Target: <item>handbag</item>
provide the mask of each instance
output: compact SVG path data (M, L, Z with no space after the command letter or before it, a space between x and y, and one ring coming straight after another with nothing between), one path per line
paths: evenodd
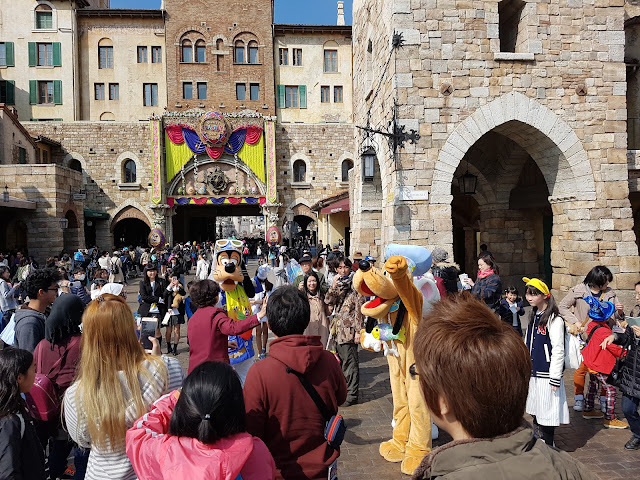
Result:
M25 396L28 411L34 419L46 422L54 420L60 416L61 406L61 400L58 393L56 384L48 376L54 377L59 373L69 350L80 341L80 336L73 336L69 342L67 348L63 354L54 364L48 375L43 373L42 356L40 352L34 383L30 391ZM42 350L44 343L40 343L36 349Z
M332 415L328 408L314 387L303 375L285 364L287 373L296 375L318 408L325 421L324 436L329 446L338 451L344 438L346 431L346 424L342 416L338 414Z
M578 369L583 360L581 352L581 344L580 339L576 336L572 334L565 330L565 368L570 369Z
M15 317L15 313L13 313L7 325L2 331L0 335L0 339L7 345L14 345L15 341L15 324L16 326Z

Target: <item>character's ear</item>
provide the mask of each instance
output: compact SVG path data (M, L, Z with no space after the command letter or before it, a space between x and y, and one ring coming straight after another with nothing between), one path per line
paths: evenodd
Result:
M372 317L368 317L366 318L366 322L365 329L366 333L371 333L374 328L377 324L378 323L376 319Z
M439 291L437 290L437 286L433 283L431 281L427 280L420 286L420 290L424 298L428 301L433 301L439 299Z
M392 331L393 334L396 335L399 333L402 327L404 318L407 311L402 301L400 301L399 307L395 322Z

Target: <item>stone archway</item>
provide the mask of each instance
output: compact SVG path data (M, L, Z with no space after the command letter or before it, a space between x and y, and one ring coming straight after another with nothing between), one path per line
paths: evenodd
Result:
M123 208L117 213L114 216L110 228L112 232L113 232L117 224L121 221L127 219L136 219L141 221L147 225L150 229L151 225L149 220L145 214L140 210L134 206L128 205Z
M457 126L440 151L434 170L430 201L431 217L442 225L452 221L452 208L454 176L464 173L463 166L470 165L469 171L479 176L479 192L478 197L485 234L480 233L480 242L489 238L490 250L492 241L504 243L503 255L512 261L505 276L512 280L533 269L535 274L544 278L544 261L550 260L549 272L553 271L552 281L555 288L571 286L575 280L571 277L581 277L599 260L600 248L596 234L601 228L601 220L592 220L589 209L596 199L596 188L591 164L582 143L575 133L560 117L534 100L515 92L499 98L478 109ZM541 180L536 188L544 193L542 201L547 207L538 211L525 205L514 207L510 203L513 189L528 157L539 169ZM501 147L505 152L496 152L492 163L484 162L479 147L491 135L502 140ZM514 232L533 219L541 224L531 230L539 229L539 238L534 238L536 232L529 233L527 237L520 231L511 238L504 217L517 210L517 218L512 223ZM430 242L453 247L453 233L436 232L439 241ZM508 178L511 183L506 187L495 181L496 176ZM500 155L515 157L515 160L500 162ZM513 255L506 250L511 241Z

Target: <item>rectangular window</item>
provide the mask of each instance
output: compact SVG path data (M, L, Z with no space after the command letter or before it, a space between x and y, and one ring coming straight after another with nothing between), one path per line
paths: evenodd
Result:
M38 55L38 61L37 66L53 66L53 43L37 43Z
M113 69L113 46L104 46L99 48L99 69Z
M206 47L204 44L200 44L198 43L195 48L196 54L196 56L195 61L199 63L204 63L206 60Z
M47 105L54 104L54 81L38 81L38 104Z
M324 50L324 72L338 72L337 59L337 50Z
M4 66L11 67L15 65L14 60L14 42L4 42L0 44L0 66Z
M197 84L198 98L201 99L206 99L207 97L207 83L205 82L198 82Z
M183 85L183 99L192 99L193 97L193 84L190 82L184 82Z
M105 84L103 83L96 83L94 84L95 92L95 100L104 100L105 98Z
M119 84L117 83L110 83L109 86L109 100L119 100Z
M260 89L258 83L251 83L250 86L250 100L254 100L255 101L259 100L259 93Z
M52 16L53 18L53 14L50 10L49 12L37 11L36 14L36 29L52 29L53 27Z
M6 51L7 53L6 44L4 43L0 43L0 66L7 66L7 58Z
M15 81L7 80L0 80L0 103L4 103L8 105L15 105Z
M239 100L245 100L246 98L246 86L245 84L237 83L236 86L236 99Z
M285 108L298 108L299 106L298 86L285 86Z
M158 83L147 83L143 85L144 96L143 103L144 106L158 106Z
M330 103L330 87L328 86L322 86L321 89L321 103Z
M27 162L27 153L26 149L22 147L18 147L18 163L21 164L26 164Z
M288 49L286 48L280 48L279 51L279 60L280 58L279 64L282 65L288 65Z
M293 49L293 65L296 66L302 66L302 49Z
M138 46L137 49L137 63L147 63L147 47L145 46Z
M342 103L343 101L343 87L341 86L334 86L334 103Z
M152 63L162 63L162 47L160 46L153 46L151 47L152 59Z

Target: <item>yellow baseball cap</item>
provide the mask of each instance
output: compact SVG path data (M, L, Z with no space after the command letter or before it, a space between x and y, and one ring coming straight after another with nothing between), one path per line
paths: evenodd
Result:
M548 287L545 283L540 280L536 278L532 278L532 279L525 277L521 278L525 283L525 284L529 286L529 285L534 287L544 294L544 295L548 297L550 295L550 291Z

